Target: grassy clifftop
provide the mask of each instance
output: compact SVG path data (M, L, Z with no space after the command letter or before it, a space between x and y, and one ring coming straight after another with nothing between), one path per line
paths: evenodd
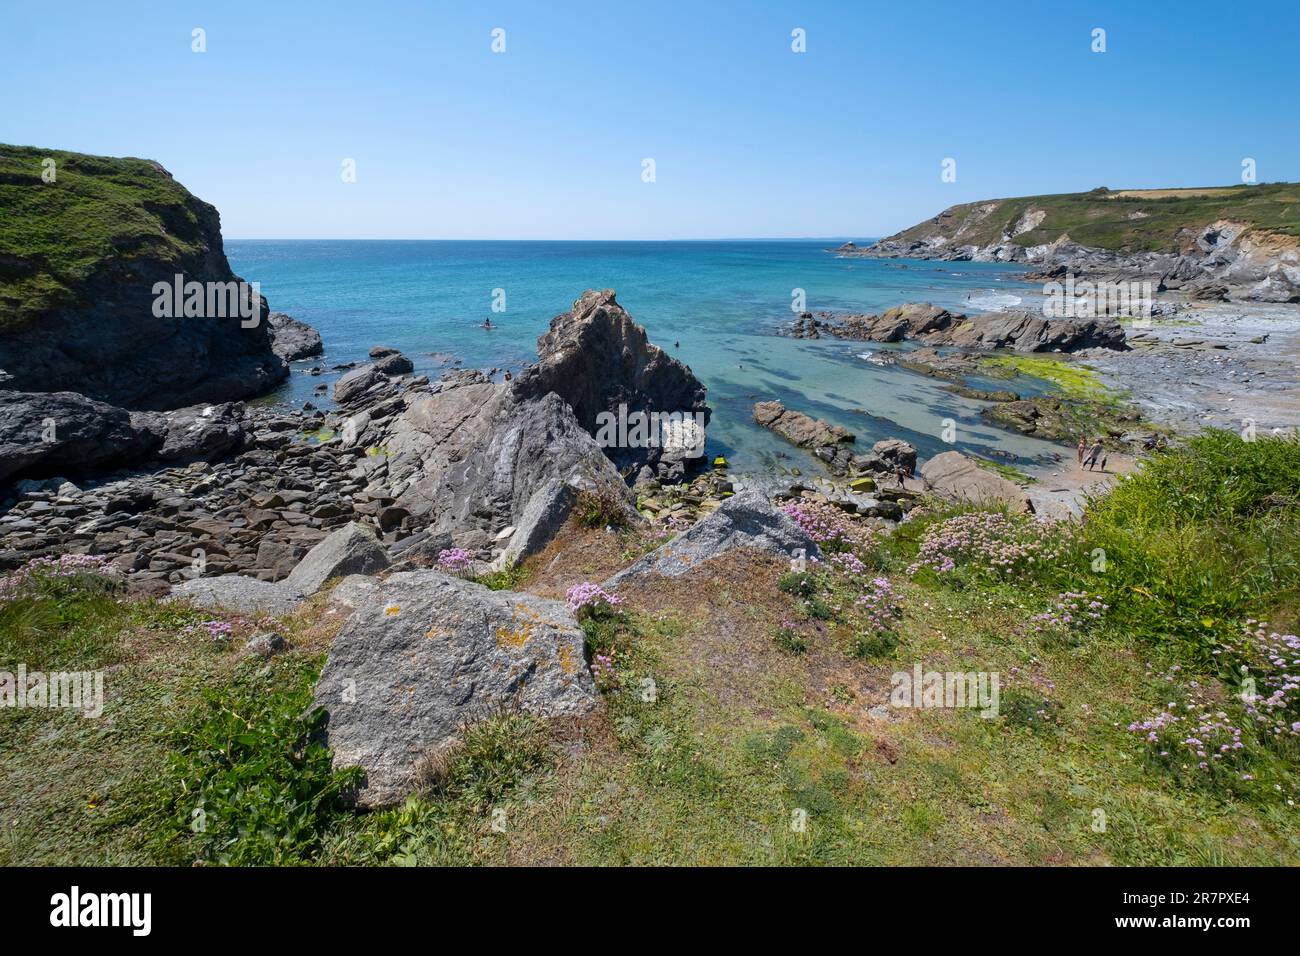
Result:
M191 262L208 251L212 239L203 218L216 215L155 162L133 158L115 158L0 144L0 305L0 328L21 325L50 310L79 303L84 285L101 272L143 257L170 265ZM53 182L42 177L50 165L44 161L53 160Z
M1014 243L1025 246L1049 243L1065 235L1083 245L1121 252L1179 252L1207 225L1221 219L1247 223L1263 231L1300 237L1300 183L1275 183L1262 185L1155 190L1112 190L1101 188L1085 193L1046 195L983 201L952 206L937 216L885 239L906 243L942 237L961 245L989 246L1010 235Z

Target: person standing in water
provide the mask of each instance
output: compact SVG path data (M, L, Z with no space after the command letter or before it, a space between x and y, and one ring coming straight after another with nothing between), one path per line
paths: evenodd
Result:
M1077 449L1077 463L1080 467L1082 466L1085 453L1087 446L1086 438L1081 435L1078 442Z

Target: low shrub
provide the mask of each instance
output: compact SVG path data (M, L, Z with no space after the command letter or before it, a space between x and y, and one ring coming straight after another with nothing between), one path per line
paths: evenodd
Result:
M342 794L360 777L357 769L334 772L329 752L313 738L321 726L323 711L304 712L311 706L313 685L321 662L305 668L293 661L282 661L255 671L250 661L230 686L205 692L204 703L191 722L171 733L171 818L179 836L186 840L195 860L226 865L294 865L308 862L318 847L325 828L342 806ZM301 668L292 681L272 679L276 668Z
M807 652L809 645L807 639L796 629L790 625L783 625L776 629L774 635L774 642L778 648L788 653L799 655Z
M617 488L608 483L598 483L593 488L581 490L577 496L574 507L574 513L578 522L582 527L593 528L603 528L607 527L622 528L628 524L628 514L624 499Z

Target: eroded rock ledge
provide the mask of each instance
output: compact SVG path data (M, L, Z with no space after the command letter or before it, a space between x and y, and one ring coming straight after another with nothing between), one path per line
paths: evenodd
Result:
M1022 352L1060 351L1071 352L1089 348L1122 349L1126 347L1124 329L1111 317L1070 319L1049 318L1027 311L994 312L973 316L957 313L926 303L909 303L876 315L853 315L819 318L811 313L803 313L795 322L790 334L798 338L818 338L824 335L846 339L889 343L912 339L929 345L982 349L1004 348Z

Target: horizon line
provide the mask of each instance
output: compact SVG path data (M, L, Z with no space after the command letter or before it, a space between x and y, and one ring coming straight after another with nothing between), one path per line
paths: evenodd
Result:
M350 237L230 237L223 237L223 242L338 242L342 241L359 242L629 242L652 243L681 242L779 242L783 241L814 242L850 241L869 242L879 241L883 237L871 236L855 239L851 236L710 237L702 238L667 238L649 239L607 238L584 239L562 238L448 238L426 237L417 238L375 237L362 238Z

